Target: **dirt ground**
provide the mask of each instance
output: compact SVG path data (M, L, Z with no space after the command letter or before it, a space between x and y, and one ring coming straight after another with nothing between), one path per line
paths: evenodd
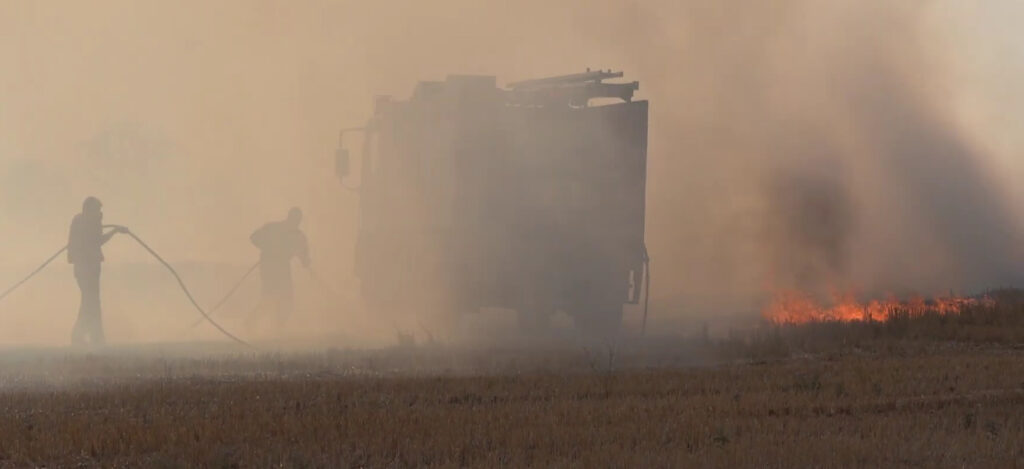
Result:
M717 360L701 355L698 347L544 348L498 350L425 348L268 354L241 353L208 345L118 349L89 352L53 350L6 351L0 359L0 466L93 467L426 467L1013 467L1024 462L1024 349L1005 346L900 343L844 351L768 360Z

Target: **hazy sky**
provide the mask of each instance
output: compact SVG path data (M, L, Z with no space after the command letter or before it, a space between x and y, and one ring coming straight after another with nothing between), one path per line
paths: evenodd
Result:
M1024 105L1024 32L1019 26L1024 18L1024 3L1012 0L992 0L980 2L950 2L957 6L946 12L956 32L950 35L950 46L956 48L956 62L966 90L960 97L964 117L977 135L979 141L990 148L1019 204L1021 218L1024 218L1024 184L1020 184L1024 173L1024 120L1019 118Z

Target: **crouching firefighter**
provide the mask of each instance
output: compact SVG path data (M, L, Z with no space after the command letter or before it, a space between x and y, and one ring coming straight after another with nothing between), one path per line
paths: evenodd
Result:
M87 197L83 203L82 212L76 215L71 223L67 249L67 258L74 268L74 274L81 293L79 312L72 333L72 345L78 345L86 343L101 345L105 343L101 312L100 289L101 264L104 260L101 247L116 234L129 232L125 227L118 227L107 233L103 233L101 203L96 197Z
M305 268L310 268L310 259L306 236L299 228L302 218L302 211L298 208L292 208L285 220L266 224L251 234L250 240L260 251L260 269L262 284L263 301L261 308L272 308L281 322L291 313L293 305L293 287L291 267L291 260L297 257Z

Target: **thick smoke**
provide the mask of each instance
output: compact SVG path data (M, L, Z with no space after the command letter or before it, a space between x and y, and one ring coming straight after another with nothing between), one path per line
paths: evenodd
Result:
M417 81L459 73L498 75L499 82L581 71L584 67L619 68L641 83L640 95L651 101L647 237L653 264L653 320L755 313L774 289L799 288L823 294L834 288L863 294L965 292L1022 282L1021 202L1006 196L1006 177L993 177L993 147L1006 154L1024 146L982 124L978 102L965 114L960 106L968 92L959 74L967 48L948 47L948 38L970 11L954 2L700 0L623 2L529 1L505 5L465 0L387 4L316 1L295 3L235 1L155 5L115 0L89 3L9 2L0 7L0 182L1 284L8 284L66 241L67 224L86 194L104 199L108 221L128 224L170 260L186 264L203 303L212 303L255 258L246 239L251 230L297 204L304 208L315 265L345 299L344 307L311 284L299 283L299 294L316 313L299 322L303 333L333 328L354 335L371 320L356 314L356 280L351 276L357 202L335 179L330 165L338 128L363 124L375 94L408 97ZM112 340L174 339L195 317L159 267L128 241L110 243L104 289ZM78 295L65 263L0 308L0 341L65 341ZM1024 169L1002 154L1002 173ZM239 303L224 313L241 319L249 305ZM997 59L985 68L1005 70Z
M632 28L643 40L623 42L636 53L629 68L639 70L649 96L662 98L653 106L650 242L658 276L654 283L670 305L699 314L754 310L774 290L795 288L819 294L838 291L870 295L948 292L971 293L990 286L1021 283L1020 221L1000 180L990 175L992 158L958 125L953 74L957 58L939 47L945 24L940 2L903 5L871 2L792 2L783 4L758 2L685 2L627 9ZM608 45L621 45L618 35Z
M820 295L831 294L831 290L849 283L851 244L857 235L855 211L840 165L805 162L802 166L779 169L776 174L766 174L768 186L765 191L765 199L769 211L763 240L766 247L770 276L766 285L770 289L798 289Z

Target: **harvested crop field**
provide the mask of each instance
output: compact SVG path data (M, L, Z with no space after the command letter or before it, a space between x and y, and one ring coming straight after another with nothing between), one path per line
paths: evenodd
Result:
M418 349L269 355L212 354L202 357L163 351L91 354L57 352L10 354L4 359L0 430L0 463L5 466L306 467L523 467L1013 467L1024 462L1024 350L1008 346L878 341L870 347L765 361L749 360L696 364L672 363L666 350L483 351ZM674 352L692 359L696 351L680 347Z

